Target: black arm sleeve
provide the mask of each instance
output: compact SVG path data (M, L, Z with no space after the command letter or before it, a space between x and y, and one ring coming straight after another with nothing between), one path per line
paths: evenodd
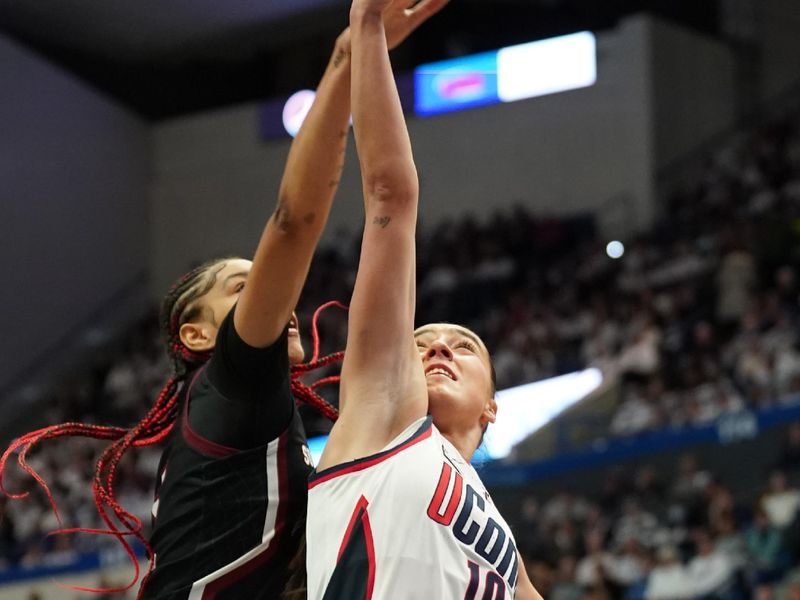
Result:
M212 356L206 369L200 376L189 400L189 424L196 433L215 443L239 450L245 450L266 444L279 436L288 426L296 408L290 391L287 328L272 345L265 348L255 348L244 342L235 330L233 319L235 306L221 324Z

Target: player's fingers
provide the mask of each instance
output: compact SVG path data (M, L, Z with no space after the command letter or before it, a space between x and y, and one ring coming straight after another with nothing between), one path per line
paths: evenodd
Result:
M415 25L420 23L437 13L441 10L448 4L450 0L421 0L415 4L411 1L411 7L406 9L406 13L409 18L413 20Z

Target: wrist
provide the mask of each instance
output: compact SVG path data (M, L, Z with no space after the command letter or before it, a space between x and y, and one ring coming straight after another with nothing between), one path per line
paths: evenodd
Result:
M382 10L369 7L356 6L352 6L350 13L350 25L356 27L372 25L382 23L383 14Z

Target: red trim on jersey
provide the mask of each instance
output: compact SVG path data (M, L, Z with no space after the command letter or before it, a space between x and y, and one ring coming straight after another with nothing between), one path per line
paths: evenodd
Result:
M214 600L218 594L237 582L263 565L275 555L276 551L280 546L286 518L288 483L286 454L289 440L289 430L287 429L278 439L278 452L277 465L279 478L278 499L278 507L275 525L275 533L266 550L255 556L250 560L206 585L201 598L203 600Z
M436 522L446 526L450 525L461 499L463 488L463 476L449 464L445 462L442 470L437 488L433 497L429 505L427 513L430 518ZM443 514L439 514L445 496L447 492L453 471L455 471L455 479L453 489L450 498Z
M362 524L364 528L365 539L367 547L367 551L369 568L368 583L367 591L365 600L371 600L372 598L376 574L376 562L373 535L368 512L365 505L362 518Z
M238 452L238 450L211 441L194 431L191 427L189 421L189 406L194 385L198 378L205 368L205 366L198 370L192 379L188 389L184 403L183 420L181 429L184 440L190 447L204 455L217 458L222 458Z
M309 480L308 489L312 489L316 486L338 477L370 468L388 459L406 449L430 437L432 433L432 422L429 416L424 423L411 438L392 449L387 450L380 453L345 463L326 469L319 473L312 474Z
M360 520L364 531L368 561L368 579L365 600L371 600L373 592L375 579L376 565L373 535L367 509L369 504L368 500L362 495L356 505L341 543L337 556L337 565L340 560L349 541L356 523Z
M361 509L365 510L369 503L363 495L362 495L357 503L343 537L337 556L336 562L339 562L343 553L347 543L351 536L354 527L359 517Z

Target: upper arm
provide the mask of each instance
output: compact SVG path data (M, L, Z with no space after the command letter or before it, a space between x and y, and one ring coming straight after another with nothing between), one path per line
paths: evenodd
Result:
M521 557L518 558L519 564L519 575L515 597L515 600L544 600L538 592L533 585L527 573L524 562Z

